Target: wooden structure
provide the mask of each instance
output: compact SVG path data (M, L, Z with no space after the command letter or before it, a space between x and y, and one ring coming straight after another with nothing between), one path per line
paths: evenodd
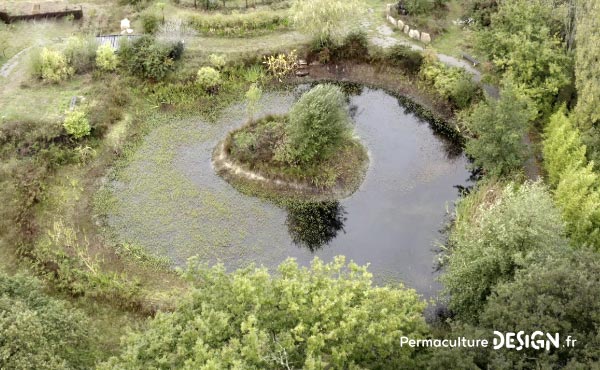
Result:
M23 2L6 4L0 5L0 18L4 23L8 24L19 21L23 21L39 19L55 18L59 18L71 16L77 20L83 18L83 11L82 6L74 6L62 1L52 1L50 2L43 2L29 3Z

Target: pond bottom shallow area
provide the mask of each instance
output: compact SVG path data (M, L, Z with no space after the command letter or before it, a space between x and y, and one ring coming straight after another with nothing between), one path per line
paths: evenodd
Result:
M361 92L350 96L350 105L356 132L369 151L370 163L364 182L356 193L338 203L315 209L300 208L290 212L268 201L242 194L217 175L211 165L211 157L214 147L229 131L243 125L247 118L243 104L232 106L222 114L223 118L214 124L192 119L167 122L152 131L126 165L121 168L108 186L112 205L106 221L117 242L141 245L155 256L168 256L176 266L183 266L189 257L196 255L209 264L221 262L229 269L246 266L250 263L274 267L288 257L295 257L300 264L308 265L315 255L328 262L336 255L343 255L361 265L368 263L377 283L400 281L427 297L435 296L440 287L435 281L436 241L440 240L447 213L458 196L457 186L468 186L470 176L467 159L446 139L434 133L428 124L420 120L401 106L396 98L381 90L363 88ZM267 114L285 114L307 87L299 87L293 92L264 94L257 117Z

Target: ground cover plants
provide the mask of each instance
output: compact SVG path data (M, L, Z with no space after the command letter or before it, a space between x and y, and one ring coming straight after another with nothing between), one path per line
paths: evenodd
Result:
M600 186L598 170L598 33L598 1L504 0L403 0L393 6L395 16L431 30L441 40L428 47L386 30L384 1L245 1L110 1L84 3L84 18L18 22L0 28L0 369L242 368L593 369L599 366L600 286ZM440 286L432 298L397 280L390 282L340 255L353 251L327 247L342 234L353 237L357 222L366 223L374 237L386 238L385 227L409 230L396 244L410 243L411 228L368 212L374 197L360 205L363 218L345 211L364 184L397 191L381 206L416 218L445 212L423 208L437 199L435 192L424 193L413 203L401 201L413 186L425 187L452 174L463 158L461 148L469 158L474 181L463 186L437 244ZM546 349L430 348L400 346L401 338L420 339L492 339L492 331L557 333L577 339L577 345ZM403 114L416 118L391 139L431 126L426 142L403 142L407 151L387 162L390 151L369 151L379 145L358 122L365 117L364 107L389 98L396 110L369 111L369 125L385 126ZM437 154L418 149L447 146L443 159L407 176L412 181L387 183L367 170L385 162L387 172L398 172L398 164ZM119 33L118 20L129 16L137 36L116 46L97 43L96 33ZM455 58L466 41L481 63L468 68ZM379 251L379 239L363 239L365 254L395 256L404 250ZM396 277L411 272L413 266L395 265ZM287 256L320 256L311 262ZM386 94L370 93L380 87Z

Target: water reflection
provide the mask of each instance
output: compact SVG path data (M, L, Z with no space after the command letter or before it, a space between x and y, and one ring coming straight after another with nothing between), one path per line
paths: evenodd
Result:
M288 213L286 222L290 236L295 244L306 248L313 252L317 251L334 239L340 231L344 231L344 222L347 221L345 208L337 201L328 201L326 202L293 202L287 206Z

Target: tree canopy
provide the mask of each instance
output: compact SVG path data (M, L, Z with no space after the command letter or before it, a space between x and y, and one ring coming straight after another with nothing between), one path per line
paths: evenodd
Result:
M374 287L371 283L371 273L353 263L346 264L343 257L338 257L328 265L315 258L310 268L299 267L292 259L279 265L278 275L273 276L264 268L248 268L227 274L222 266L207 269L191 262L185 275L195 284L193 290L181 303L173 313L159 313L150 324L146 332L130 335L125 342L126 347L121 356L113 358L101 367L105 369L134 369L143 368L166 369L222 369L226 368L263 369L297 368L314 369L327 367L338 368L354 368L375 367L392 369L409 366L413 361L413 349L399 346L401 335L420 339L427 331L422 314L425 305L414 291L401 287Z
M79 369L90 368L93 364L92 347L92 337L86 317L80 312L69 307L62 301L48 297L43 293L39 284L36 280L20 276L10 277L4 274L0 274L0 369L30 369L34 370Z
M450 307L459 317L467 322L475 322L494 286L501 282L512 281L516 271L529 265L540 251L547 251L567 243L563 235L563 223L548 191L540 182L518 185L510 183L501 187L495 184L481 187L477 193L471 195L458 205L455 225L449 241L449 254L446 264L446 270L442 280L451 298Z
M488 99L478 104L467 118L467 125L472 130L476 137L467 142L466 151L474 160L474 164L481 167L491 175L506 175L521 168L527 155L527 148L523 139L530 127L530 121L533 117L529 100L519 92L513 84L508 83L502 91L499 101Z

